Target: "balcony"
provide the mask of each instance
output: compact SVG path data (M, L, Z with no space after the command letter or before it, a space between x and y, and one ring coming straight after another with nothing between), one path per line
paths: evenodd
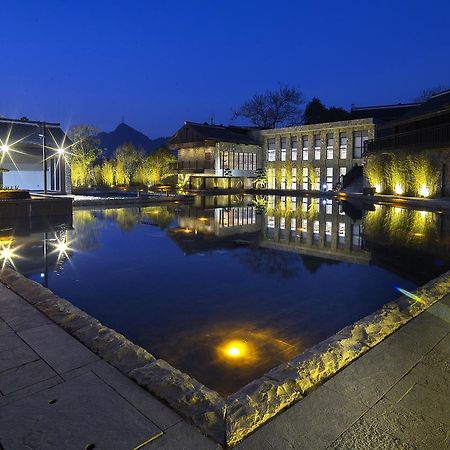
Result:
M204 173L208 171L214 171L214 160L179 160L170 164L170 169L176 173Z
M450 123L436 127L426 128L416 130L378 138L367 141L365 149L365 153L368 154L375 152L387 152L404 149L408 150L433 149L450 146Z

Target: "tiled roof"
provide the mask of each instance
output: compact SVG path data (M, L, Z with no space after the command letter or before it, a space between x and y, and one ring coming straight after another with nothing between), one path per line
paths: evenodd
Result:
M229 142L247 144L258 144L257 138L252 135L252 129L243 127L216 125L211 125L206 123L202 124L193 122L185 122L185 124L169 141L170 145L183 144L187 144L193 142L211 141L222 142Z

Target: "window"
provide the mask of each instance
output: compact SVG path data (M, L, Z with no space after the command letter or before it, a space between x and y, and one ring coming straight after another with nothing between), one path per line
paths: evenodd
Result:
M368 139L368 133L367 129L362 131L355 131L353 134L353 158L362 158L363 148L364 150L364 144Z
M297 179L296 181L297 174L297 170L294 166L294 168L292 168L292 182L291 189L297 189Z
M320 224L318 220L314 220L313 223L313 239L314 241L318 241L319 240Z
M276 155L275 138L271 138L267 140L268 150L268 161L275 161L276 159Z
M302 240L306 240L307 236L308 228L308 223L307 219L302 219L301 224L301 234Z
M292 211L296 211L297 205L297 198L295 197L291 197L292 209Z
M268 188L271 189L275 189L275 169L271 168L268 168L267 171L267 176Z
M280 220L280 229L283 230L285 229L285 217L281 217Z
M327 159L333 159L334 140L333 134L332 133L328 133L327 136Z
M345 244L346 236L346 224L342 222L339 222L338 227L338 244L342 245Z
M296 161L297 159L297 137L291 137L291 159L292 161Z
M331 243L332 235L332 222L330 221L326 221L325 224L325 242L326 244L330 244Z
M309 182L309 172L308 167L303 167L302 170L302 187L304 190L308 190ZM305 198L304 200L306 200Z
M343 177L345 176L347 172L347 168L345 167L340 167L339 170L340 181L342 182Z
M302 212L307 212L308 210L308 198L303 198L302 201Z
M292 239L295 239L297 237L296 222L296 218L291 218L290 231L291 231L290 235Z
M280 156L281 161L286 161L287 142L287 138L283 137L281 138L280 147Z
M320 160L321 154L321 144L320 135L314 135L314 159L316 160Z
M326 209L326 214L330 215L332 214L333 204L331 199L327 199L326 202L325 211Z
M314 176L315 178L314 183L312 189L315 190L320 190L320 168L314 168Z
M348 141L347 134L345 133L340 133L340 159L346 159L347 157L347 149Z
M274 228L275 226L275 217L273 216L268 216L267 221L267 227L270 228Z
M308 154L309 152L309 141L308 136L303 136L302 139L302 160L307 161L309 158Z
M286 177L286 170L287 169L283 168L281 170L281 178L280 182L281 186L281 189L285 189L287 188Z
M327 169L326 167L326 189L328 190L332 190L333 186L333 168L328 167Z
M362 229L361 225L357 224L353 224L352 227L352 247L355 248L361 248L362 242L362 237L361 235Z

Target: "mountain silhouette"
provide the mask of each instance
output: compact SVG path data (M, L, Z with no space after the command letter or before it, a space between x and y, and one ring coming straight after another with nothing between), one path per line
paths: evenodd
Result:
M148 155L158 148L165 145L169 137L162 137L154 139L153 140L144 134L124 123L120 123L112 132L100 132L97 136L100 141L100 146L103 150L103 156L110 159L114 154L116 148L126 143L132 143L137 149L143 149Z

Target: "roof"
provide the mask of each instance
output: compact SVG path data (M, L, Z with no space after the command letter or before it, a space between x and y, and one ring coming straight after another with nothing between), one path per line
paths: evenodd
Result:
M187 121L181 129L177 131L169 141L169 145L186 144L207 141L240 143L243 144L259 144L258 140L253 134L254 128L218 125L203 123L203 124Z
M398 104L386 105L382 105L359 107L352 107L351 112L352 117L356 119L367 118L372 118L376 120L383 121L391 121L403 116L403 115L417 107L421 103L400 103Z
M417 120L448 113L450 112L450 90L448 90L443 92L437 93L433 95L426 101L417 105L417 106L406 113L396 120L394 124L400 124L408 122L413 122Z
M42 145L42 141L41 137L42 131L42 124L45 122L0 118L0 144L5 145L7 144L11 145L20 143L22 145ZM49 147L61 147L66 146L70 141L58 123L45 123L46 135L46 145Z

